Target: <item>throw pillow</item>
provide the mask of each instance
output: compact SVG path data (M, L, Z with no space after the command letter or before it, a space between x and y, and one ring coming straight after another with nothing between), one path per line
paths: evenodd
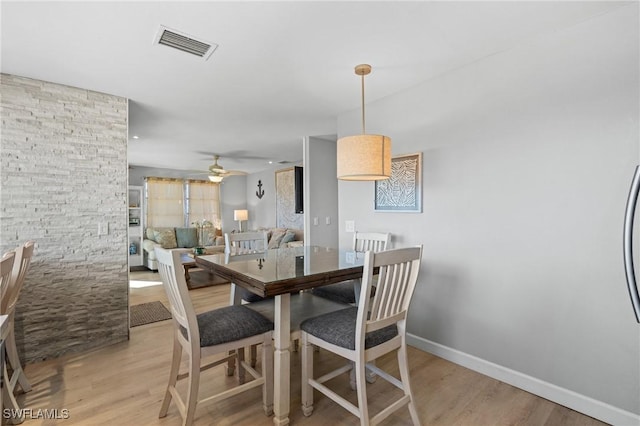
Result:
M202 228L201 230L202 234L202 238L201 240L203 245L206 246L211 246L216 245L215 241L216 237L216 229L214 228L208 227L210 228Z
M271 238L273 228L267 228L261 227L257 229L256 232L266 232L267 234L267 240L268 242Z
M147 239L154 241L155 236L154 232L154 228L150 227L149 226L146 230L146 234L145 234Z
M176 228L175 230L177 245L177 247L184 248L191 248L199 246L198 241L197 229L195 227L191 228Z
M287 230L282 239L280 243L279 247L286 247L289 242L294 241L296 236L294 231L288 230Z
M154 240L162 246L162 248L168 249L177 248L176 234L174 228L155 228L154 233Z
M286 229L280 228L275 228L272 232L271 237L268 244L268 249L275 249L279 248L281 242L286 232Z

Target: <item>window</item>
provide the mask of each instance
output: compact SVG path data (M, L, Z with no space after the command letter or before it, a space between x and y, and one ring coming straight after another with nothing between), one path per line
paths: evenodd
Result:
M193 222L207 220L215 224L219 221L219 185L211 182L203 181L148 177L145 181L146 207L146 227L191 227Z
M182 180L157 178L146 178L147 215L146 227L180 227L184 226L184 185Z
M217 227L219 227L218 218L220 218L219 205L219 184L205 181L187 181L187 216L187 224L191 225L195 222L201 222L205 220L210 222Z

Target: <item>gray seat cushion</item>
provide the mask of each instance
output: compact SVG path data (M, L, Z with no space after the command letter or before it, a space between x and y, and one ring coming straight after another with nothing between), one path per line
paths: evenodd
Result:
M275 324L260 314L242 305L232 305L203 313L197 315L198 324L200 336L200 347L206 347L226 343L261 334L273 329ZM182 333L186 338L186 330L182 329Z
M355 332L358 307L351 307L345 309L329 313L305 320L300 324L301 330L328 342L347 349L355 350ZM398 335L397 326L394 324L367 334L365 338L365 349L371 348L389 340Z
M254 293L253 293L246 289L241 287L237 287L235 290L239 292L241 299L245 301L250 303L253 302L257 302L263 300L264 300L264 298Z
M311 290L312 294L321 297L341 303L350 304L356 303L354 289L354 280L347 281L338 283L315 288Z

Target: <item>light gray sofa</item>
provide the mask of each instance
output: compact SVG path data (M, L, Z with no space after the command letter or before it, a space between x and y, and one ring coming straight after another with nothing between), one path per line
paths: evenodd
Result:
M303 245L304 231L290 228L259 228L253 231L267 232L268 248L270 249L284 247L291 247Z
M224 238L220 235L216 235L220 232L212 228L204 228L201 237L198 233L197 228L154 227L148 227L145 231L145 237L142 244L143 252L143 263L148 269L156 271L158 267L155 252L155 247L161 247L167 249L174 249L185 252L192 252L195 247L203 246L207 253L224 253ZM202 245L198 242L202 241Z

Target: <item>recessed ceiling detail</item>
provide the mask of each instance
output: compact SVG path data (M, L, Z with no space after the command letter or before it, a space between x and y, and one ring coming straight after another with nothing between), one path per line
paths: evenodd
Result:
M217 44L208 42L203 40L199 40L185 33L165 27L161 25L156 35L154 42L155 43L163 45L198 56L206 60L211 56L218 46Z

